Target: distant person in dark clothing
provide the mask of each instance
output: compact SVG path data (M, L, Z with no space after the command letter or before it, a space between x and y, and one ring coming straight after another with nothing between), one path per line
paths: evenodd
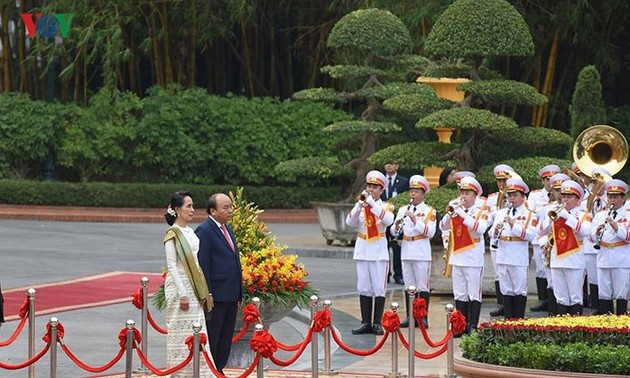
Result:
M3 305L4 301L2 293L1 286L0 287L0 326L5 322L4 315Z
M456 181L456 175L457 171L453 168L449 167L445 168L444 168L440 174L439 179L439 186L443 186L449 183Z
M396 162L390 161L384 165L384 168L386 176L386 186L380 198L384 201L388 201L399 194L409 190L409 179L399 174L398 173L399 166ZM392 251L391 267L393 268L393 276L395 284L404 285L401 258L401 247L391 234L388 227L387 234L388 246ZM391 271L388 275L388 282L390 281Z

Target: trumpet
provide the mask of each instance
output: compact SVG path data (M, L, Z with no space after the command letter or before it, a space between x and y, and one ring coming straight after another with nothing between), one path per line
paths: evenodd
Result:
M502 223L498 224L497 227L495 227L492 239L491 248L493 249L497 249L498 247L498 243L500 239L502 233L509 216L509 214L512 210L513 206L512 204L508 209L506 215L503 219Z
M558 212L559 212L566 207L566 204L562 203L563 204L558 204L548 211L548 217L553 221L555 221L556 220L558 216Z
M595 244L594 243L593 247L596 251L601 249L601 244L603 236L606 226L606 220L605 220L601 227L598 229L597 234L597 238ZM609 218L614 210L614 209L613 205L610 205L609 208L606 218L607 219Z
M369 193L365 190L357 197L357 201L362 204L364 204L366 200L369 195Z
M459 197L459 198L452 201L446 206L445 211L448 215L453 216L454 213L457 208L461 207L465 204L465 200L463 198Z

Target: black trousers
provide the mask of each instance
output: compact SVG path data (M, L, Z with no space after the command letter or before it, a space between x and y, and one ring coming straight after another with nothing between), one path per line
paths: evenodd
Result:
M387 233L388 248L391 248L392 252L392 256L391 260L389 277L392 275L391 268L393 268L393 276L394 280L403 279L402 267L401 258L401 248L397 241L391 235L389 231L389 227L388 226Z
M238 302L219 302L215 301L213 310L210 315L206 314L206 325L209 339L210 349L216 367L221 373L226 365L229 357L232 343L232 339L238 310Z

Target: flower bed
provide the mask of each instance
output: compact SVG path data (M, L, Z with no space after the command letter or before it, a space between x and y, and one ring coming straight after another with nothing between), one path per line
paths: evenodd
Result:
M630 316L601 315L576 317L565 316L490 322L481 324L479 332L463 339L461 345L463 352L463 357L471 360L489 364L534 369L603 374L630 375Z

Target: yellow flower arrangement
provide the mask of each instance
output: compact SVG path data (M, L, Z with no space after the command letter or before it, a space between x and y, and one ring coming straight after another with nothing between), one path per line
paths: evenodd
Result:
M246 303L253 297L258 297L266 304L287 304L294 303L303 308L307 307L310 303L310 296L318 294L304 279L308 275L303 265L297 262L298 255L292 254L284 254L283 251L288 247L275 244L275 238L268 230L267 225L258 219L258 215L263 212L255 204L247 202L243 196L243 188L238 188L235 194L230 191L229 195L233 203L233 215L229 224L233 228L240 254L243 279L243 298Z

